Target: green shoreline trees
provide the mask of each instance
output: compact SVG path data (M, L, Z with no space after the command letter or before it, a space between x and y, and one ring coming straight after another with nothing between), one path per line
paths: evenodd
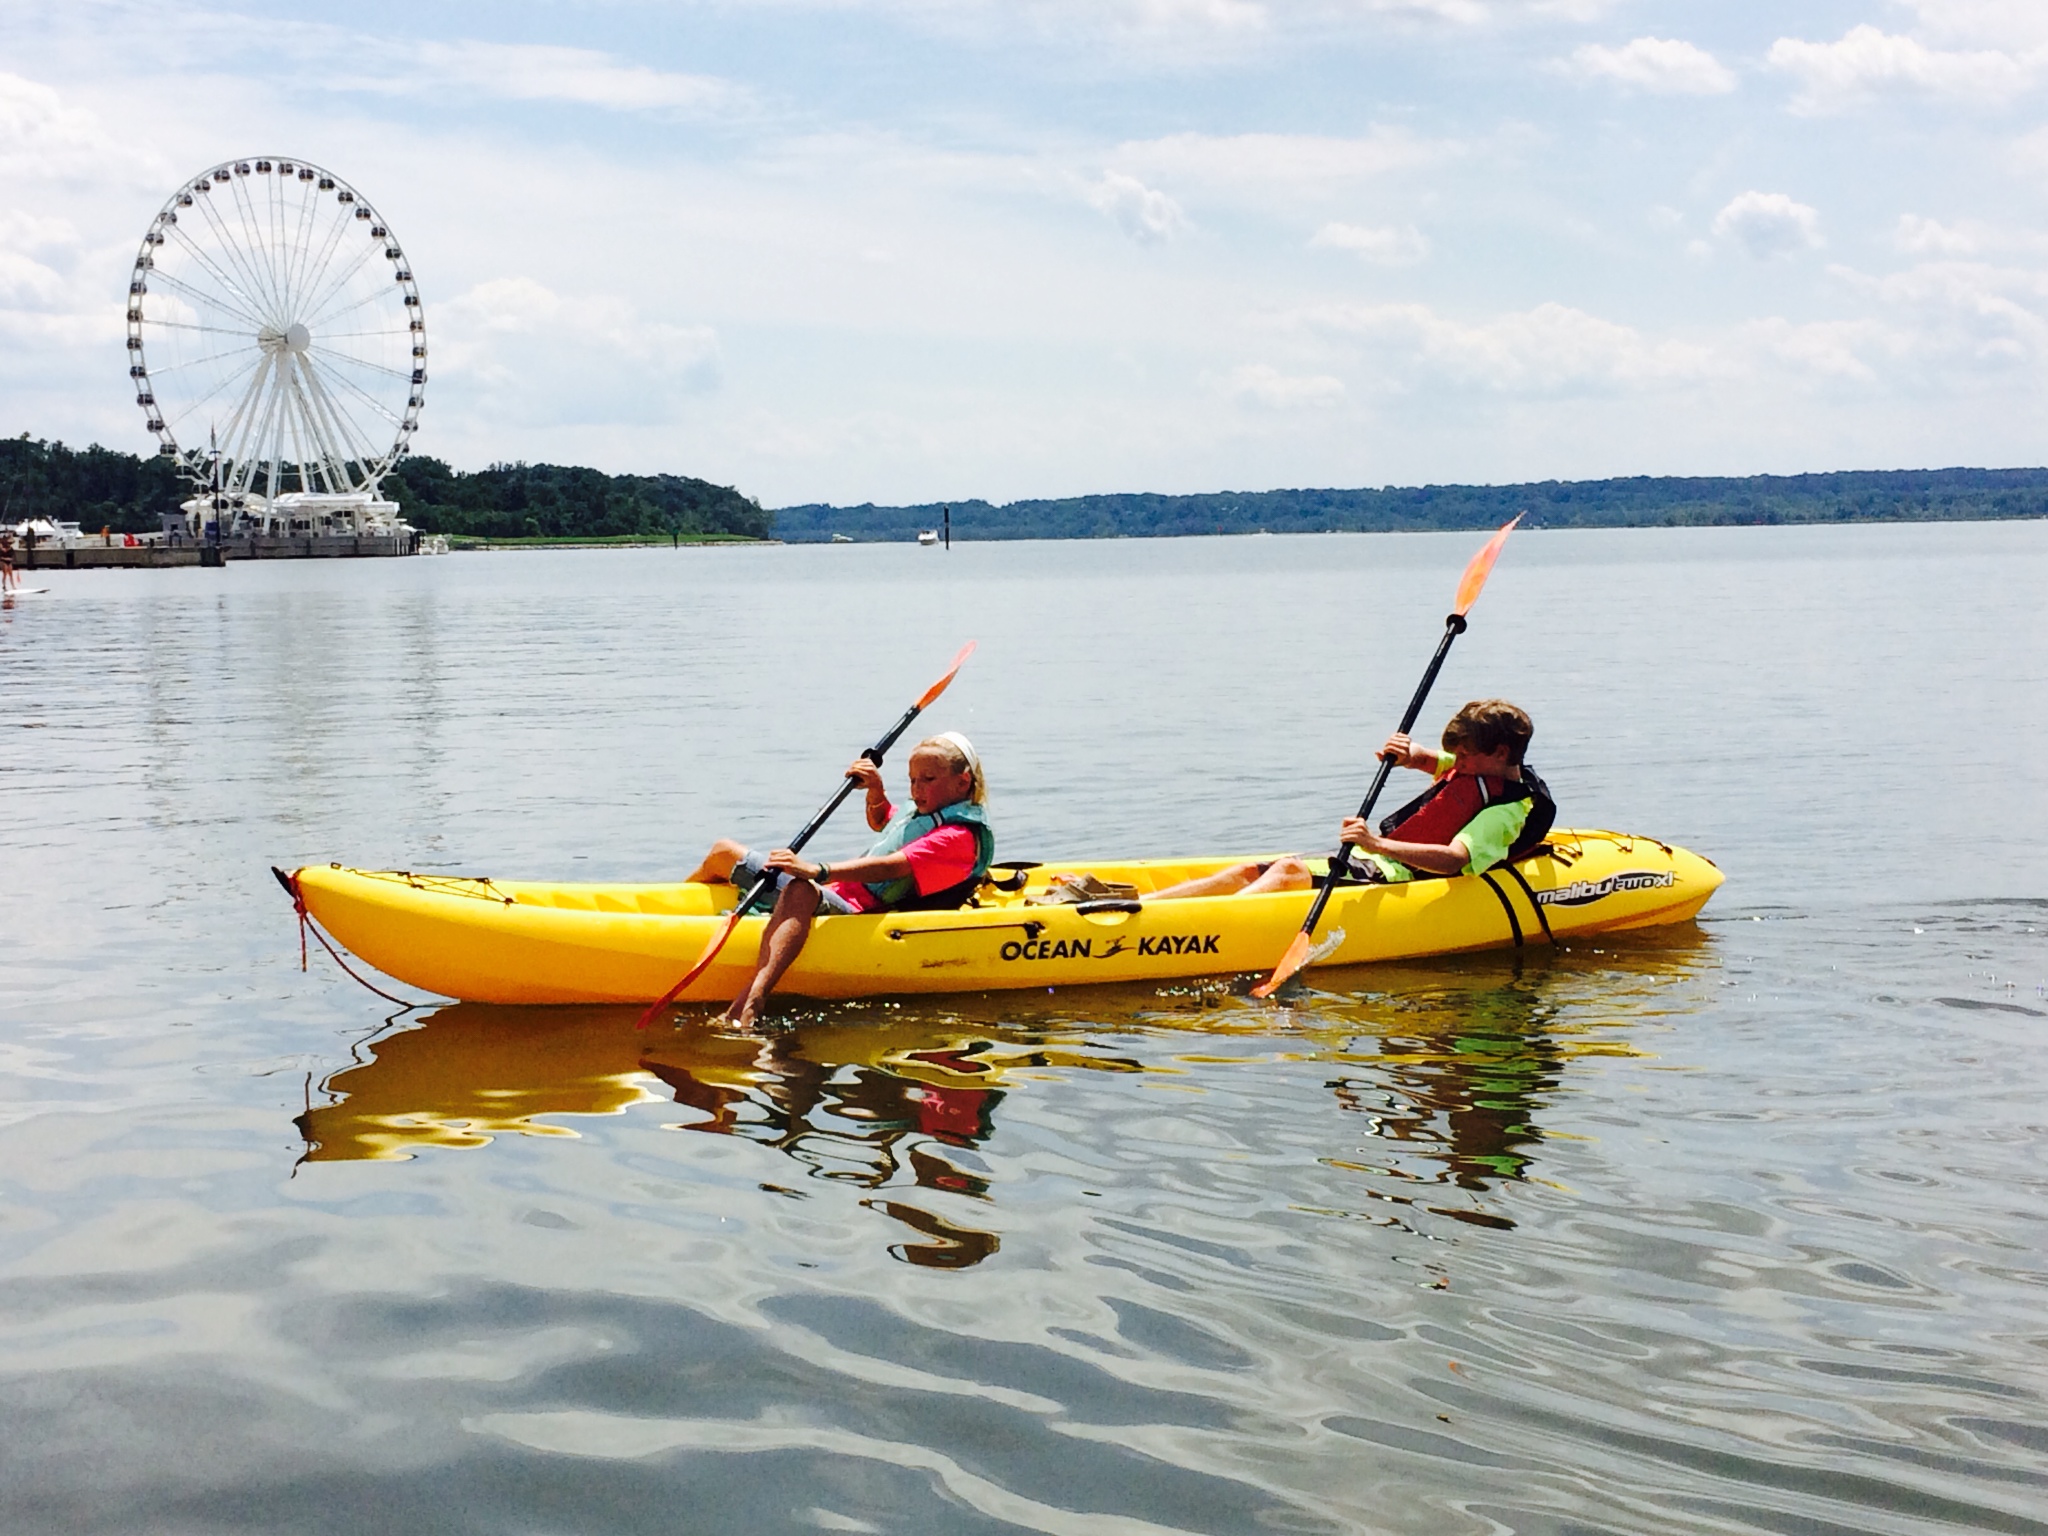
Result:
M498 464L467 474L430 457L413 455L384 480L384 491L422 532L495 538L730 535L751 538L772 538L774 514L735 490L683 475L613 476L593 469L535 464ZM0 521L12 523L35 517L77 521L90 531L153 532L193 491L169 461L154 455L142 458L95 445L80 450L23 436L0 440Z
M2008 519L2048 516L2048 469L1947 469L1745 477L1639 477L1598 481L1343 490L1313 489L1185 495L1131 494L1020 501L999 506L978 500L950 502L952 534L958 539L1134 537L1267 532L1468 530L1498 526L1517 513L1528 513L1528 527L1603 527ZM776 536L788 542L826 541L836 534L862 541L900 541L939 524L944 506L933 503L906 507L804 505L776 512Z
M1589 527L2010 519L2048 516L2048 469L1955 469L1737 477L1650 477L1511 485L1102 495L993 504L978 499L950 503L953 536L969 540L1137 537L1267 532L1457 530L1491 527L1525 511L1532 526ZM590 468L514 463L463 473L432 457L414 456L387 477L384 488L423 532L496 539L726 536L823 543L838 535L861 541L905 541L941 521L943 505L845 507L811 504L770 510L732 488L678 475L609 475ZM0 440L0 522L47 516L120 532L154 531L191 491L167 460L93 446L80 450L23 436Z

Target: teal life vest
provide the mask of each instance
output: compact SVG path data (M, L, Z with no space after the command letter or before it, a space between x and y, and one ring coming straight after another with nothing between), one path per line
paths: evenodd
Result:
M928 814L909 811L897 817L867 851L868 858L893 854L944 825L960 825L972 828L976 842L976 862L968 878L943 890L918 895L914 878L907 876L894 880L867 884L866 889L885 906L894 910L942 910L961 906L983 880L993 860L995 838L983 807L963 800Z

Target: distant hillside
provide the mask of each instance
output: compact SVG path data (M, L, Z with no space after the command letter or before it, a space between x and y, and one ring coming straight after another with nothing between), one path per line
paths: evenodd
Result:
M966 540L1143 537L1222 533L1473 529L1494 526L1523 511L1533 527L1595 527L2010 519L2048 516L2048 469L1948 469L1724 478L1639 477L1601 481L1343 490L1285 490L1187 495L1123 494L992 504L977 499L950 503L952 535ZM859 541L902 541L941 522L941 503L902 507L801 505L774 513L774 536L789 542L823 542L840 533Z
M527 464L496 464L477 472L463 473L432 457L410 456L384 482L385 493L398 503L408 521L425 532L498 538L692 534L722 533L755 538L770 538L773 515L732 488L681 475L611 476L595 469Z

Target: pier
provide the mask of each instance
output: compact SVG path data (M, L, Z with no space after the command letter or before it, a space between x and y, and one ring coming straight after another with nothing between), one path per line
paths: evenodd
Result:
M417 555L422 535L414 530L388 534L239 534L218 542L187 538L170 541L154 535L129 545L111 537L92 536L61 542L39 540L34 546L17 545L14 562L21 571L64 569L148 568L224 565L230 561L264 559L365 558Z

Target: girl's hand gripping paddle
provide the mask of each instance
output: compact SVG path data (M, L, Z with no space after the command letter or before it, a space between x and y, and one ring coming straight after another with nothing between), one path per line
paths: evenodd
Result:
M768 887L776 872L767 870L749 889L685 975L639 1017L638 1027L643 1029L710 966L757 897ZM977 644L970 640L954 658L947 672L927 689L886 734L861 754L879 767L885 755L914 719L946 690ZM837 792L787 846L792 852L801 850L851 793L858 781L848 777Z
M1460 582L1453 611L1446 619L1444 635L1401 721L1398 732L1405 735L1410 732L1456 636L1467 628L1466 614L1477 599L1511 531L1521 520L1519 515L1500 529L1467 565ZM1341 877L1349 873L1352 845L1346 842L1331 861L1330 877L1316 896L1303 925L1273 973L1251 991L1254 998L1267 998L1309 963L1314 929ZM1358 814L1367 821L1395 763L1384 756Z

